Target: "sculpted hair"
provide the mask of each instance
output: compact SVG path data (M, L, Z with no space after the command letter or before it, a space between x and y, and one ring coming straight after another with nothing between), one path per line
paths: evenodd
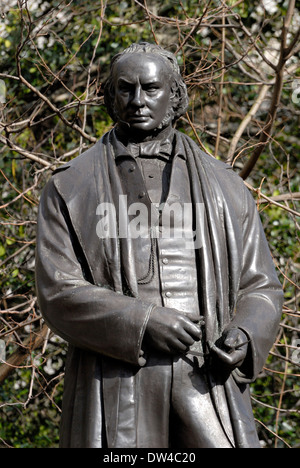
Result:
M186 84L184 83L177 60L174 54L157 45L144 42L137 44L133 44L120 53L113 57L110 68L110 74L104 89L104 101L109 114L116 123L118 119L114 107L115 90L113 81L114 69L119 60L126 55L135 53L156 54L160 56L170 68L173 75L173 80L171 92L172 121L175 122L182 115L186 112L189 102Z

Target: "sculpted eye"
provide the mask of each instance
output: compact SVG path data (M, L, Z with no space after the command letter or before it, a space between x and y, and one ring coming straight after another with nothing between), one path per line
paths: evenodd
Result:
M122 81L122 82L119 83L118 86L119 91L124 92L130 92L132 88L132 86L128 83Z
M125 85L120 85L119 88L120 91L125 92L129 92L130 90L129 86Z
M150 92L155 92L159 90L161 88L157 85L152 84L150 85L145 86L145 89L146 91L152 93Z

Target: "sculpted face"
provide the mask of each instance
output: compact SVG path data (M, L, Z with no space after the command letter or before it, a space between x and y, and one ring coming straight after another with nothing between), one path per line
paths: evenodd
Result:
M170 71L168 67L160 57L150 54L131 54L122 58L116 66L113 77L115 89L115 100L114 104L119 124L124 126L124 122L129 125L131 131L141 132L145 134L150 134L155 130L161 126L170 108L171 84Z

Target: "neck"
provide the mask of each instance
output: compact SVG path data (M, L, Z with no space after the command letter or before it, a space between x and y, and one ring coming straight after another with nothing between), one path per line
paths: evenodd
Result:
M172 126L171 124L161 129L156 129L149 133L132 130L125 124L119 122L116 127L116 131L119 138L124 142L129 142L140 143L155 140L164 140L169 137L172 131Z

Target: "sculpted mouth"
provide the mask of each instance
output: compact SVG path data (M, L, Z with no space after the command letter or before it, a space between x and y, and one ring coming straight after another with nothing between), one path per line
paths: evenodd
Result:
M148 114L143 113L139 111L137 112L135 112L129 113L129 117L132 118L148 118L151 116Z
M130 116L129 115L129 120L133 122L145 122L149 120L149 116L146 115L134 114Z
M131 117L129 118L149 118L149 117L148 115L140 114L133 114L129 116Z

